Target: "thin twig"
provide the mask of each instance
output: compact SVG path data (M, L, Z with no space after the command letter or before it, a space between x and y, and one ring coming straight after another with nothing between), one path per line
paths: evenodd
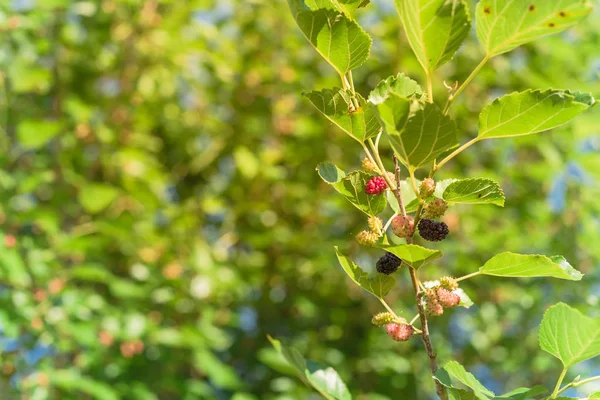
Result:
M436 357L431 341L429 331L427 317L421 301L421 294L420 283L415 269L409 266L408 268L410 275L417 305L418 315L420 319L421 327L421 331L420 335L425 346L428 355L431 372L434 376L438 369ZM397 189L393 192L405 216L406 214L401 192L400 177L400 170L397 158L394 155L395 175ZM447 390L439 381L435 380L436 392L441 400L448 400ZM413 244L413 239L411 236L406 239L408 244ZM418 214L416 218L418 221Z
M396 156L397 155L393 155L394 166L395 170L396 188L393 192L398 202L401 211L403 216L407 216L407 214L403 199L401 190L401 186L400 169L398 160Z
M557 392L557 396L562 394L563 392L572 387L577 387L590 382L600 380L600 376L596 376L594 377L593 377L578 381L574 381L566 385L561 389Z
M430 337L427 318L421 300L421 294L415 268L409 267L409 270L417 304L418 313L420 318L421 326L421 337L426 349L429 358L430 370L434 376L438 369L436 357L437 356L433 348ZM439 381L435 380L436 392L441 400L448 400L446 389Z

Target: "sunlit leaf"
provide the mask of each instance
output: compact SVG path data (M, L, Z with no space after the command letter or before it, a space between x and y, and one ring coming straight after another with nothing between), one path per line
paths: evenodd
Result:
M453 182L447 187L443 193L443 199L450 203L481 204L494 204L503 207L505 198L504 194L498 183L490 179L482 178L472 178L468 179L458 180Z
M548 309L545 313L541 323L538 336L540 347L545 351L560 359L564 367L568 368L576 364L591 358L600 356L600 318L591 318L584 315L579 311L563 303L558 303Z
M396 5L406 34L412 49L423 68L427 71L432 71L452 59L454 55L468 34L471 26L471 20L468 7L463 0L395 0Z
M547 34L558 33L563 31L575 24L590 13L593 8L591 2L584 0L489 0L482 0L477 4L476 19L477 35L489 57L504 53Z
M502 277L552 277L561 279L577 281L582 279L583 275L575 269L561 256L555 256L549 257L542 255L525 255L508 252L504 252L495 256L488 261L480 269L480 274Z
M269 341L279 354L293 367L304 382L311 385L323 396L327 399L334 400L351 400L352 397L347 387L338 374L333 368L324 365L311 360L307 360L294 348L283 344L278 340L268 336Z
M401 259L407 264L416 269L418 269L424 265L442 257L442 251L431 249L412 244L403 244L394 246L382 245L379 247L389 252L394 254Z
M352 102L352 95L350 91L337 88L311 92L306 95L313 105L332 122L353 138L361 142L376 135L380 129L379 123L372 109L368 107L365 100L358 93L355 97L361 107L355 108Z
M372 40L356 22L342 13L329 9L319 9L313 10L302 0L287 0L298 25L308 40L325 60L342 76L348 72L362 65L368 59Z
M529 90L522 92L516 92L497 99L492 103L484 108L479 117L479 132L478 137L482 139L500 138L527 135L545 131L561 125L569 121L586 110L594 104L594 99L589 95L578 93L573 93L566 91L552 90L538 91Z

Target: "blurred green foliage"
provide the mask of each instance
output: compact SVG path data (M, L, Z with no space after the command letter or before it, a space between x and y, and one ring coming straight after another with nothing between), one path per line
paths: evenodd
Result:
M352 140L321 118L300 92L338 85L336 75L304 41L283 0L43 0L11 0L0 4L0 218L2 235L0 257L0 318L2 330L2 392L33 399L305 399L315 395L296 379L268 343L266 334L290 340L306 357L335 366L358 399L428 398L433 388L420 342L398 345L368 322L381 305L347 281L334 256L333 245L338 245L368 266L379 254L359 249L351 238L367 225L361 213L321 183L314 167L326 159L346 170L360 167L361 156ZM504 210L489 206L455 208L446 218L453 237L438 246L446 255L423 275L469 274L499 251L563 254L587 276L579 283L544 280L513 281L479 276L463 286L477 305L436 319L430 328L441 362L456 359L493 390L554 383L560 368L537 347L537 326L546 307L561 299L591 316L598 315L599 274L600 111L597 107L566 127L538 136L481 143L451 163L438 178L482 176L498 180L508 196ZM597 10L587 21L561 35L549 37L492 60L455 105L461 142L476 135L473 121L483 105L502 94L531 87L581 90L600 95L600 16ZM403 36L392 1L374 1L361 14L361 23L375 39L370 60L354 74L358 90L365 95L382 79L401 71L423 82L420 69ZM435 78L436 99L445 97L443 82L465 79L482 55L473 32L453 62L443 67ZM388 296L394 306L412 317L412 296L408 279ZM587 375L600 369L598 360L578 366Z

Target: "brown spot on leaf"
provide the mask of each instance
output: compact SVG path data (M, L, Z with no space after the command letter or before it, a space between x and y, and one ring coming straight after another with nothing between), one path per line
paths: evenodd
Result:
M482 197L482 195L480 192L477 197L480 198Z
M491 9L489 6L484 8L484 13L488 15L491 14Z
M552 22L548 24L548 27L552 28L556 26L555 23Z
M559 13L559 16L564 18L565 17L567 16L566 12L562 11Z
M535 11L535 7L536 8L534 4L531 4L528 9L529 9L530 13L531 12Z

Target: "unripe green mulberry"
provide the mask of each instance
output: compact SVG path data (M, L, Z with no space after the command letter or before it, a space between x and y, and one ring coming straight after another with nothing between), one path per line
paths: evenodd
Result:
M370 230L380 236L382 233L383 226L383 222L380 218L375 216L371 216L368 220L368 223Z
M439 279L441 287L450 291L454 291L458 288L458 284L457 280L452 277L448 276Z
M357 234L355 238L359 244L363 245L364 246L373 247L377 242L380 236L373 232L364 230Z
M431 178L425 178L421 183L419 189L419 194L422 199L425 199L433 195L436 186L434 180Z
M376 166L369 158L365 157L362 161L362 168L366 171L370 171L374 172L377 171L377 167Z
M423 214L424 218L432 219L439 218L444 215L448 207L447 203L441 199L436 199L426 204L424 208Z
M391 323L394 322L394 318L392 314L388 312L382 312L377 314L373 317L371 322L375 325L380 327ZM404 322L406 322L405 319Z

